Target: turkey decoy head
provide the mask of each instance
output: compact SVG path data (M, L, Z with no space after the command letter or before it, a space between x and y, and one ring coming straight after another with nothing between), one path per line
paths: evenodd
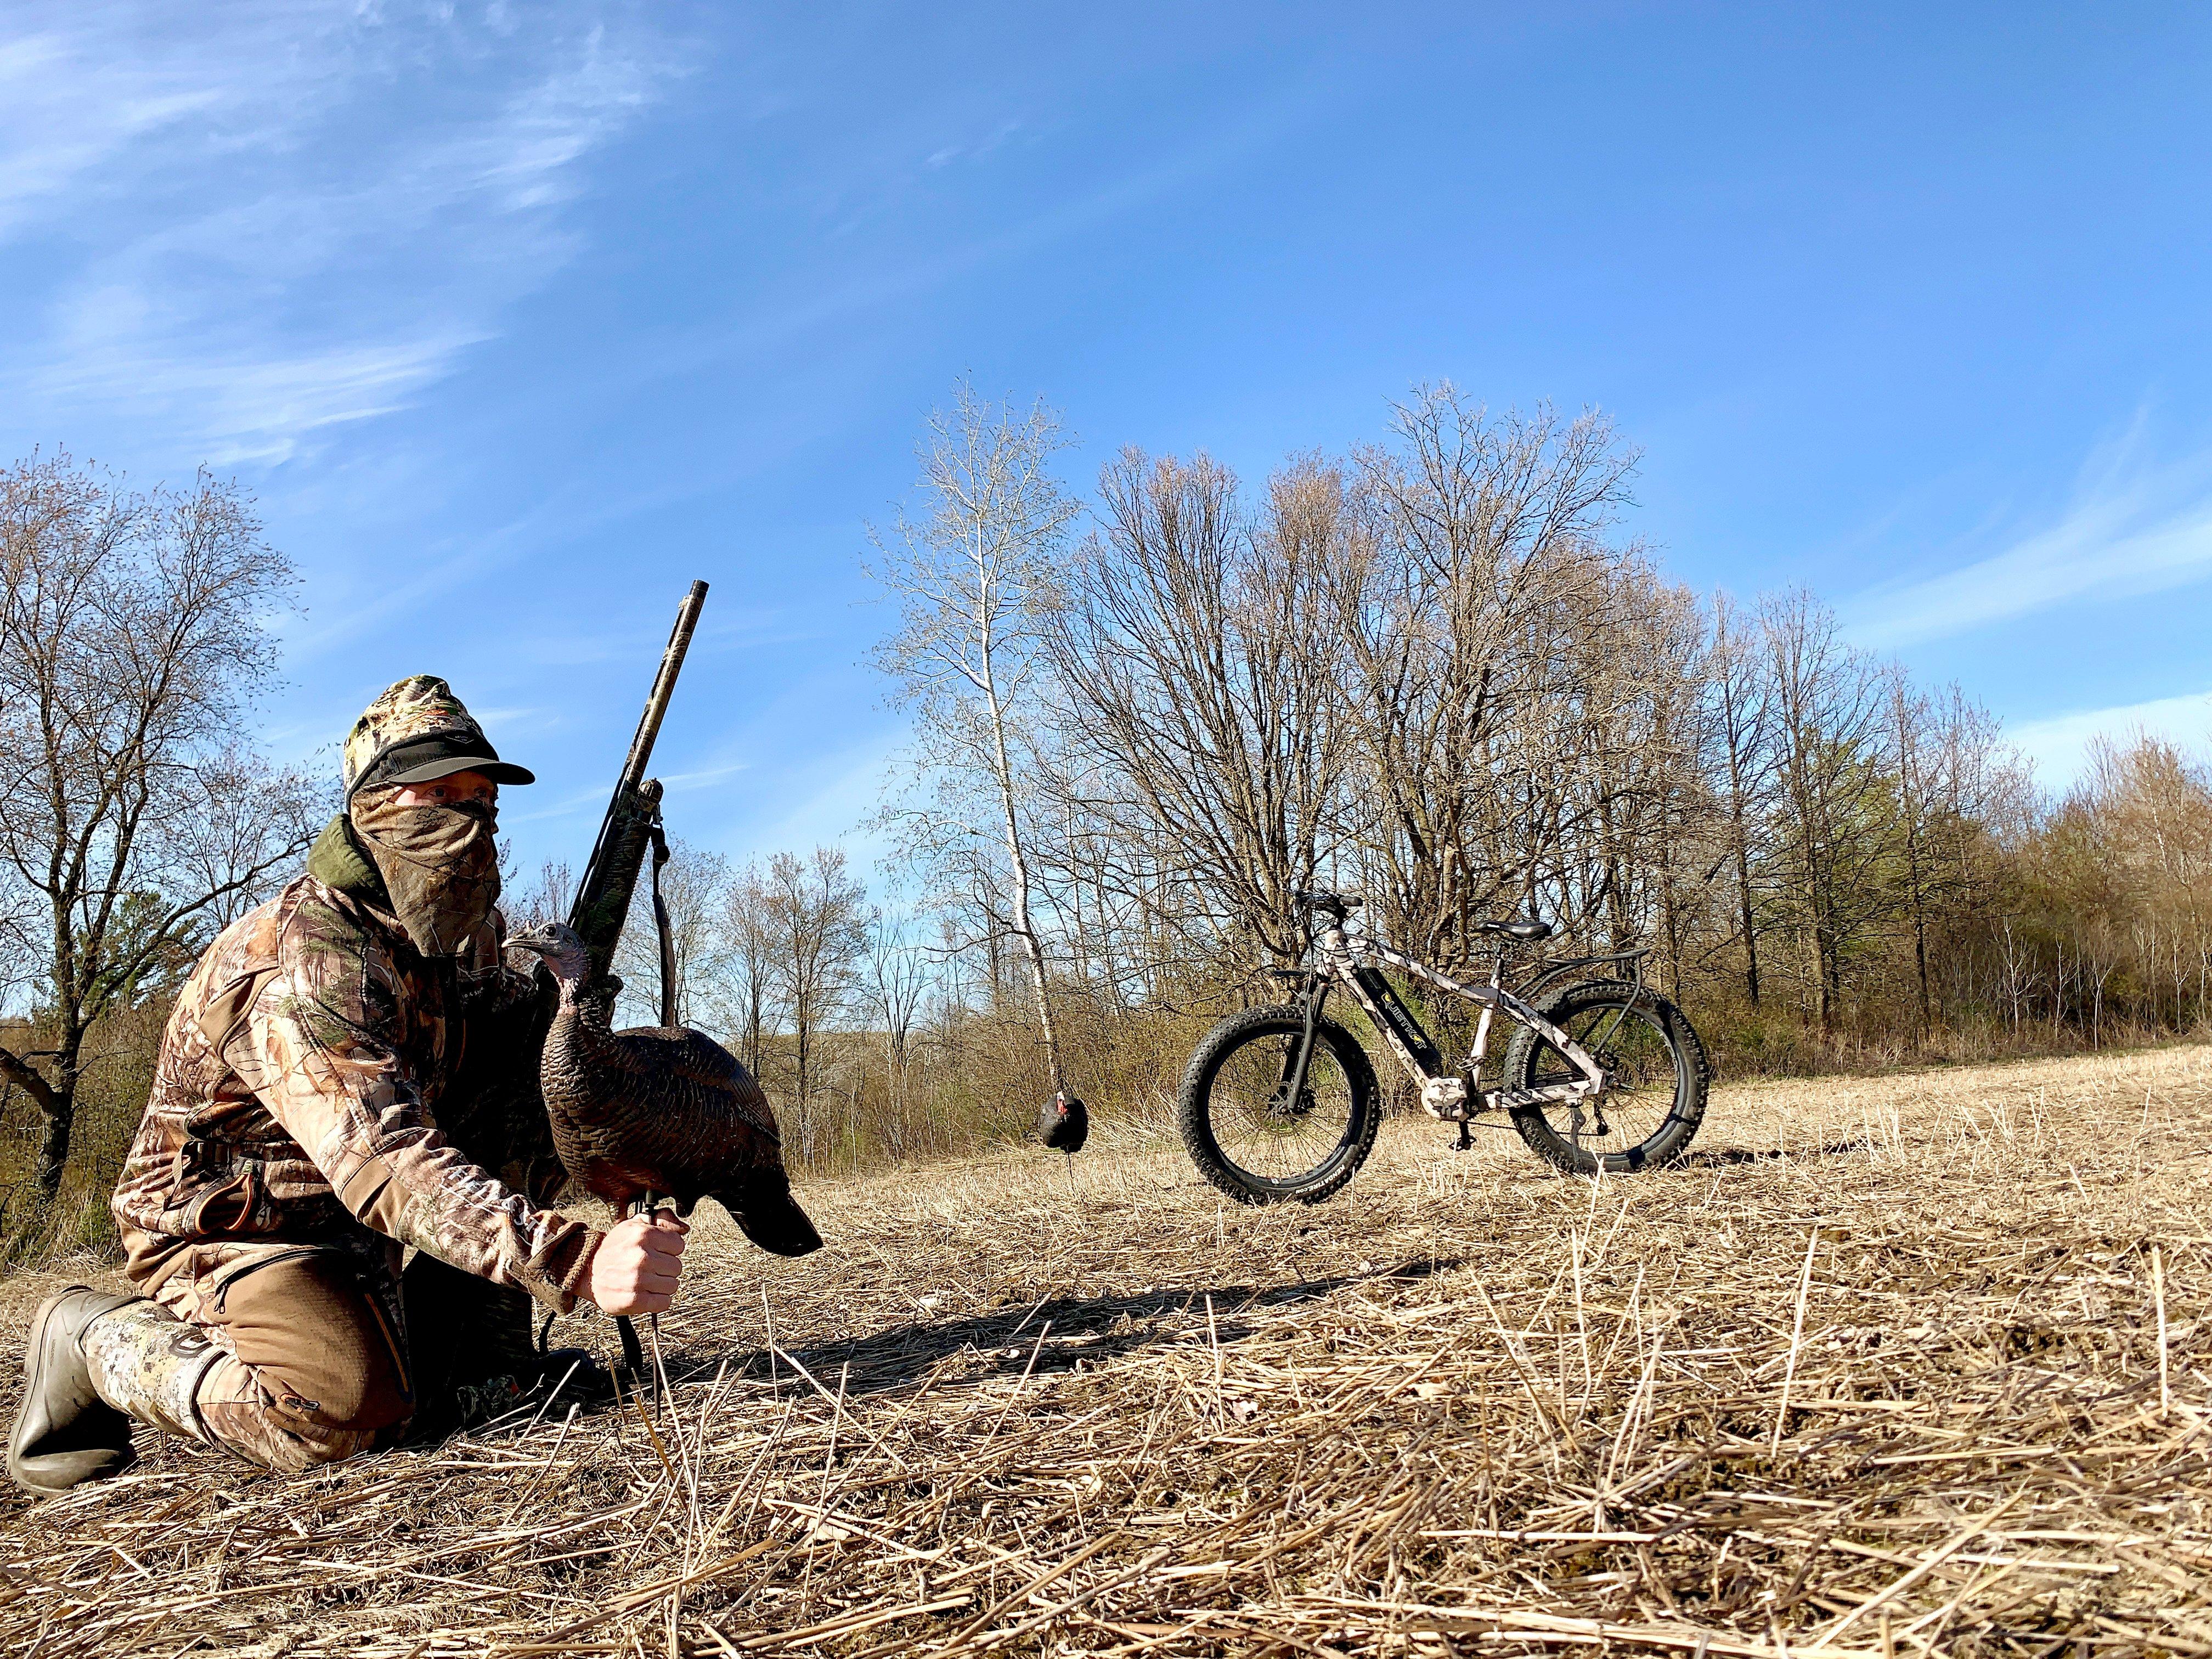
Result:
M823 1242L814 1224L793 1198L787 1176L782 1170L763 1168L737 1184L714 1194L751 1243L769 1252L786 1256L800 1256L821 1248Z
M572 994L590 975L589 948L574 928L558 921L538 924L507 936L507 946L536 955L544 963L565 994Z
M1044 1146L1072 1154L1084 1148L1090 1127L1089 1115L1084 1101L1061 1091L1047 1103L1040 1116L1039 1134Z

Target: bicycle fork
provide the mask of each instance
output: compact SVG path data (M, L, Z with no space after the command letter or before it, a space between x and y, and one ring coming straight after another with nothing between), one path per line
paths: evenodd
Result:
M1315 975L1308 978L1304 1004L1304 1030L1291 1064L1281 1082L1284 1110L1295 1111L1304 1090L1320 1013L1331 981L1324 975Z

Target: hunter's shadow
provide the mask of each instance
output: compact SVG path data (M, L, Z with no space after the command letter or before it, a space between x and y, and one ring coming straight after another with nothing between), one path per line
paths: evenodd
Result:
M1463 1259L1421 1258L1388 1269L1268 1285L1232 1283L1097 1296L1051 1297L1033 1305L1012 1305L981 1316L899 1324L866 1335L818 1341L785 1350L827 1388L864 1395L907 1386L953 1358L969 1356L957 1380L969 1384L1003 1376L1067 1371L1079 1363L1109 1359L1160 1342L1206 1336L1206 1300L1212 1298L1213 1336L1226 1345L1252 1335L1249 1313L1320 1299L1359 1282L1419 1279L1462 1265ZM764 1381L773 1374L791 1380L791 1369L759 1346L721 1350L690 1346L665 1352L670 1376L677 1382L712 1374L726 1363L733 1373Z

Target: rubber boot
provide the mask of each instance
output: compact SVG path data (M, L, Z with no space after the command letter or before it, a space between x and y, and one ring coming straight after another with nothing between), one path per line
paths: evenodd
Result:
M82 1341L94 1386L103 1401L139 1423L210 1446L218 1443L196 1407L200 1389L210 1371L227 1358L198 1327L184 1322L167 1308L149 1300L135 1299L87 1325Z
M24 1395L9 1440L7 1474L21 1488L38 1495L53 1495L120 1473L134 1462L131 1418L100 1395L82 1340L89 1326L104 1316L141 1300L76 1285L52 1296L40 1306L32 1324L24 1359Z

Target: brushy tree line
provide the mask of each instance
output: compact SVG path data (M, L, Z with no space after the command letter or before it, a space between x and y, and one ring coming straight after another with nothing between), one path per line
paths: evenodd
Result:
M1255 487L1211 459L1121 452L1079 499L1054 469L1065 440L1052 414L960 395L927 424L912 507L872 535L867 567L896 612L878 661L913 714L915 740L878 826L897 848L877 900L836 848L738 860L685 845L666 873L685 1019L717 1034L770 1085L798 1161L820 1169L947 1152L1017 1133L1057 1085L1128 1121L1158 1118L1196 1034L1301 954L1300 889L1358 890L1375 930L1448 970L1487 969L1477 921L1514 912L1559 923L1551 956L1650 947L1649 974L1689 1007L1726 1070L1782 1070L2139 1041L2200 1030L2212 1017L2212 770L2152 738L2100 744L2080 781L2047 798L1973 702L1859 649L1809 593L1700 598L1623 530L1638 457L1598 414L1487 413L1444 386L1398 405L1377 442L1292 459ZM329 795L252 752L246 714L268 688L294 578L235 487L209 477L148 492L56 454L0 475L0 1232L90 1231L136 1121L168 999L211 932L294 873ZM560 914L568 872L509 882L511 913ZM633 947L622 965L641 1011L657 1001L657 954Z
M1620 530L1638 459L1601 415L1489 414L1443 386L1396 407L1383 439L1338 457L1298 457L1254 489L1212 459L1121 453L1087 503L994 487L996 478L1041 478L1060 434L1047 410L996 408L963 392L925 440L920 511L878 541L878 574L902 616L884 657L920 716L915 774L886 818L994 1006L1024 962L1053 1004L1115 1022L1253 997L1304 946L1295 892L1318 884L1361 891L1376 930L1450 972L1487 967L1477 921L1516 912L1559 924L1553 955L1650 947L1650 974L1691 1006L1729 1061L1765 1067L2148 1036L2203 1024L2212 945L2202 892L2212 839L2212 775L2160 741L2100 745L2085 777L2057 799L2042 798L1993 720L1956 687L1929 688L1848 640L1832 612L1806 592L1699 599Z

